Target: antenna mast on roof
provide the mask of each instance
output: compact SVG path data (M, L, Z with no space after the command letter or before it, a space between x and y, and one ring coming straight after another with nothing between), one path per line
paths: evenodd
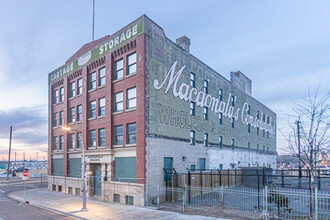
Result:
M95 13L95 0L93 0L93 16L92 31L92 41L94 41L94 27Z

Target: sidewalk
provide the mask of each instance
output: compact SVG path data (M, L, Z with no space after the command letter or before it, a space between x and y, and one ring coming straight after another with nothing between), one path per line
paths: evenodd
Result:
M221 218L214 218L210 217L186 215L174 212L162 211L146 208L126 205L102 202L88 199L87 204L88 211L82 212L80 210L82 206L82 198L77 196L68 195L63 193L48 191L45 189L42 190L38 189L26 190L26 197L24 200L24 191L18 191L10 193L8 196L13 199L24 202L29 200L29 204L35 206L70 216L79 219L126 219L170 219L191 220L204 219L206 220L217 219L221 220Z

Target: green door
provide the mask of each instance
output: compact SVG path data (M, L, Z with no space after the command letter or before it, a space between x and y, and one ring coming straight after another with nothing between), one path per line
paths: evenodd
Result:
M173 171L173 158L167 157L165 157L164 160L164 181L171 181L171 175Z
M95 164L93 167L93 185L94 189L93 191L93 195L100 196L101 196L101 165L99 164Z
M199 158L200 171L205 171L205 158Z

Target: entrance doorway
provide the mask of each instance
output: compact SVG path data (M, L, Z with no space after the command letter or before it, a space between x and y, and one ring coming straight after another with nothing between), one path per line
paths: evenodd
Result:
M93 195L100 196L101 196L101 192L102 188L101 190L102 185L101 184L101 165L99 164L94 164L93 167Z
M166 185L171 182L171 176L173 172L173 158L169 157L164 157L164 180L166 183Z

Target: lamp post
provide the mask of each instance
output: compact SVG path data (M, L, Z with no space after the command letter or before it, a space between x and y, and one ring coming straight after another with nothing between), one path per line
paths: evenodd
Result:
M83 186L83 204L82 211L86 211L88 210L86 206L86 197L86 166L85 155L84 142L81 135L81 131L80 133L78 130L68 127L63 127L61 128L67 131L71 131L70 130L77 132L78 135L80 139L82 144L83 158L83 166L82 170Z

